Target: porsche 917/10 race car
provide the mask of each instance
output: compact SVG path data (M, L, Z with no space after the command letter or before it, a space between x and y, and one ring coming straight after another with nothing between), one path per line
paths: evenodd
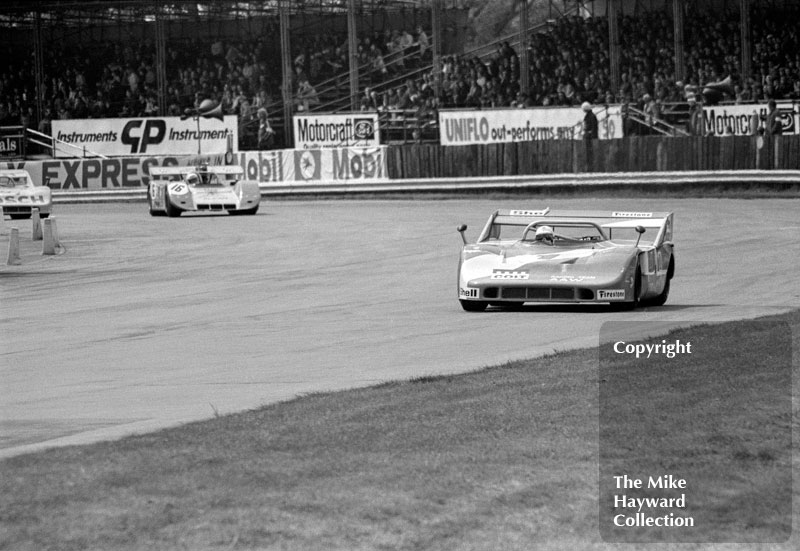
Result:
M147 192L150 214L154 216L178 217L185 211L226 212L232 215L255 214L258 210L261 199L261 194L258 182L240 179L245 171L239 166L184 166L180 167L154 167L149 170L151 178Z
M612 212L541 210L499 210L493 213L475 243L469 244L464 236L465 224L458 227L464 241L458 268L458 298L465 311L484 311L489 305L500 306L530 302L609 303L625 309L641 306L660 306L666 302L675 270L673 247L673 213L616 211Z
M47 218L52 210L52 196L50 188L46 186L36 186L27 171L19 169L0 170L0 206L3 210L4 215L8 215L12 219L26 219L31 218L34 209L38 210L41 218Z

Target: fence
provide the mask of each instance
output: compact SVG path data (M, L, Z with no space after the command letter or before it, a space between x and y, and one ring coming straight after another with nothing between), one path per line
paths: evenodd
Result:
M555 140L459 146L415 145L389 147L387 153L389 179L428 178L439 178L549 174L686 171L744 170L800 170L800 135L769 136L689 137L643 136L609 140Z

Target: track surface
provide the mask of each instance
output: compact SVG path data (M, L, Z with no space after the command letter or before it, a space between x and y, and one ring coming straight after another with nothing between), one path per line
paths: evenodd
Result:
M611 199L531 201L517 200L264 201L257 216L195 215L173 219L149 217L145 204L57 205L54 215L64 254L41 256L41 242L31 242L31 222L5 220L0 233L0 458L56 445L78 444L146 431L250 408L312 392L341 389L418 376L462 372L515 359L597 344L601 324L610 320L657 321L668 327L760 316L800 307L800 200ZM493 209L538 207L674 211L677 270L668 305L624 314L587 306L531 306L518 311L465 314L456 301L456 269L461 240L454 228L461 222L469 224L468 237L474 238ZM11 226L20 227L23 265L5 266L5 253Z

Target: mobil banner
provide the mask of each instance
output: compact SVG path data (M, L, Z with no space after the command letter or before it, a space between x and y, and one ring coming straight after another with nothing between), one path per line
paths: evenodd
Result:
M239 165L243 168L246 179L276 186L374 183L388 180L385 147L370 148L353 148L259 151L240 152L232 155L210 155L134 157L119 157L104 159L59 159L13 163L5 163L8 168L23 168L29 172L36 185L45 185L54 190L75 191L95 191L147 187L150 180L150 169L154 167L189 166L202 163Z
M264 184L290 186L300 184L325 185L330 184L355 184L388 181L385 147L361 148L336 148L241 152L233 156L233 163L242 166L246 178Z
M585 113L578 107L561 108L496 109L488 110L443 110L439 111L440 140L442 145L459 145L520 142L543 140L582 139L583 135L582 123ZM621 110L619 106L595 107L593 111L599 120L599 139L622 138L622 125Z
M347 113L343 114L295 115L293 118L294 136L295 149L322 148L361 147L377 147L380 143L377 113Z
M222 121L216 118L192 117L183 120L179 117L116 118L98 119L52 120L52 136L56 142L55 158L72 158L90 156L94 154L110 157L121 156L137 156L215 154L238 150L238 118L234 115L226 115Z
M767 104L741 104L737 105L703 106L703 129L705 135L752 135L760 133L763 129L769 112ZM776 102L781 121L783 134L800 134L800 104L791 102Z

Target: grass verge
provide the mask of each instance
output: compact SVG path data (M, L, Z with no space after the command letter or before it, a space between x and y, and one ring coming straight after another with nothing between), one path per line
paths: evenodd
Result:
M255 410L118 441L56 449L0 461L0 549L27 550L238 549L355 550L359 549L494 550L631 548L603 543L598 530L598 350L586 349L507 364L457 376L427 377L364 389L309 396ZM742 322L677 330L677 338L728 339L747 328ZM752 500L771 490L769 483L756 479L737 488ZM792 328L794 350L800 343L800 311L772 318L787 321ZM791 446L770 450L770 461L793 462ZM725 376L725 357L706 367L711 378ZM713 400L714 389L692 388L692 400ZM768 402L757 404L762 419L782 415ZM791 424L797 427L798 409L793 402ZM792 369L797 386L798 356L794 354ZM746 537L735 534L727 541L747 541ZM706 453L719 454L719 447L709 446ZM721 462L738 460L721 454ZM775 543L765 548L792 548Z

